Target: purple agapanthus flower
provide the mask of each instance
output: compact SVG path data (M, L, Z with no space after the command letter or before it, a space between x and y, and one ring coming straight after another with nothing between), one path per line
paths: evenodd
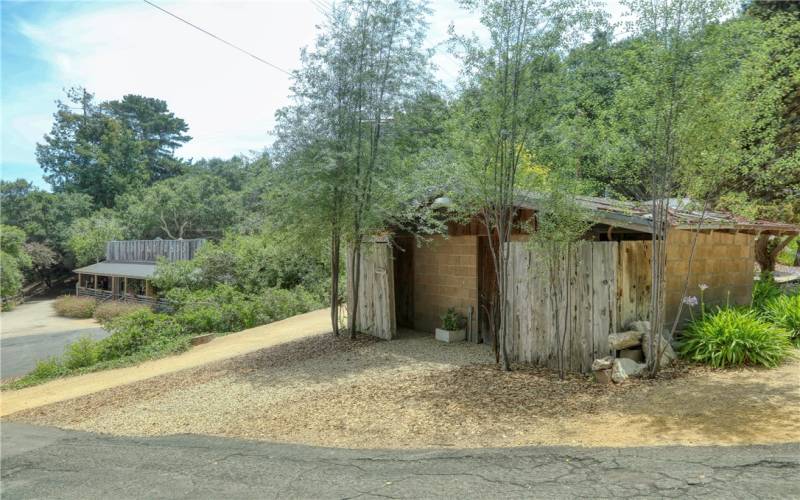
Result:
M702 291L704 291L709 288L709 285L703 283L699 285L699 289Z
M696 296L688 296L683 298L682 302L686 305L693 307L698 305L698 300Z

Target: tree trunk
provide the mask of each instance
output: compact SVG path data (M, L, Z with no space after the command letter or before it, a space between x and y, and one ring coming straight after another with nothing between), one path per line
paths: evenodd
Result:
M340 268L340 249L341 243L338 229L333 229L331 241L331 288L330 293L331 323L333 334L338 337L339 331L339 290Z
M761 273L772 273L774 272L778 257L782 250L794 239L793 235L783 238L766 234L760 234L756 240L755 245L755 258L761 269Z

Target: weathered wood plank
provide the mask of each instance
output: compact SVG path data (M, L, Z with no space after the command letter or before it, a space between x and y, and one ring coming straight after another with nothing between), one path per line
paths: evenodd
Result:
M155 262L158 258L162 257L169 261L188 260L192 259L197 251L206 241L205 239L190 239L188 240L139 240L109 241L106 245L106 260L117 262Z
M513 361L533 363L558 368L558 335L564 335L565 366L568 371L589 372L593 359L608 353L608 335L617 327L617 283L616 279L618 256L616 242L581 242L569 254L561 256L564 272L558 277L565 292L564 298L553 306L549 297L553 292L541 258L527 248L523 242L512 242L509 249L511 278L507 297L511 329L508 339L509 353ZM556 328L556 314L558 314L560 329Z
M352 249L348 251L346 262L348 305L348 312L352 317L357 331L389 340L396 337L396 314L394 296L394 274L392 264L392 250L388 242L367 242L362 245L360 264L358 306L357 311L353 311L352 307L354 294L353 271L350 267L352 255Z

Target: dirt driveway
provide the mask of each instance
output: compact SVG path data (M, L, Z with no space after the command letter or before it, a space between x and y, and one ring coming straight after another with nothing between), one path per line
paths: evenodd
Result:
M800 442L800 362L794 361L774 370L715 371L699 368L675 370L656 381L638 381L618 386L599 386L577 376L561 382L552 372L527 367L505 374L484 363L492 356L487 346L466 344L442 345L427 336L384 342L365 338L352 342L323 335L293 342L225 361L120 387L12 415L10 420L122 435L161 435L189 433L355 448L502 447L528 445L633 446L677 444L694 445Z

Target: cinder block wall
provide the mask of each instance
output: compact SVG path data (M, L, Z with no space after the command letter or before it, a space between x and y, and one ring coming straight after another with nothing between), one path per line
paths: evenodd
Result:
M435 236L429 243L414 249L414 326L417 331L432 332L441 325L440 318L450 306L466 316L468 306L472 304L475 323L477 319L478 295L478 275L477 268L478 236Z
M715 232L699 234L695 251L687 295L700 298L699 284L706 284L710 287L704 292L704 301L707 307L726 304L729 296L731 305L745 305L750 303L753 284L754 266L754 236L742 233L737 234ZM667 317L671 322L683 297L683 290L694 233L690 231L671 230L668 235L668 241L666 279L666 301ZM688 305L683 308L682 319L690 317ZM694 310L696 316L699 307Z

